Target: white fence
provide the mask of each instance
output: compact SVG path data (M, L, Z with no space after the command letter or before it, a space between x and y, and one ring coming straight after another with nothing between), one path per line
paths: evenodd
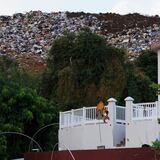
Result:
M125 107L123 106L116 106L116 122L120 122L125 123Z
M62 128L74 126L86 124L91 123L95 123L104 122L101 120L97 120L96 113L96 107L83 107L83 108L72 110L64 112L60 112L60 128ZM125 107L120 106L116 106L116 114L115 119L116 117L116 122L123 122L124 124L125 120ZM104 106L107 108L108 108L108 106ZM111 116L110 114L109 116Z
M133 104L132 107L132 120L139 120L152 119L156 119L157 117L157 103L155 102L151 102L153 103L141 103Z
M64 112L60 112L60 128L69 127L79 125L90 123L96 123L100 121L96 119L96 107L83 107L83 108L72 110Z
M96 115L96 107L83 107L83 108L72 110L64 112L60 112L60 128L75 126L80 125L91 123L95 123L104 122L101 120L97 120ZM158 117L157 114L157 103L155 102L151 102L153 103L142 103L132 104L132 120L140 120L155 119ZM116 106L116 114L111 116L109 112L109 117L112 116L114 116L117 123L125 123L125 113L126 107L120 106ZM109 106L104 106L107 107Z

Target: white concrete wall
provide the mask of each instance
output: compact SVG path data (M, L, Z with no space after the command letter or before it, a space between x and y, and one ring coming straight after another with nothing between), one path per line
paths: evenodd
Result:
M113 136L113 145L116 146L118 145L116 144L121 144L119 143L125 139L125 135L126 129L125 128L125 124L117 124L116 122L114 131Z
M116 110L116 101L113 97L108 100L108 105L109 115L110 119L107 124L103 123L92 122L90 124L82 123L82 125L63 128L64 129L59 129L59 150L65 150L68 148L72 150L98 149L96 148L99 146L105 146L105 148L111 148L116 147L125 137L125 147L140 147L144 144L148 144L151 145L153 141L157 140L155 139L160 139L160 124L158 124L157 119L157 118L152 116L150 117L141 117L140 116L141 120L136 120L132 118L133 116L133 103L134 99L132 97L128 97L124 100L126 101L125 120L126 124L125 125L121 124L117 124L117 122L115 118ZM144 118L150 118L153 120L147 120ZM160 107L159 105L158 107L158 113L160 113L159 109Z
M59 150L66 150L66 147L72 150L78 150L93 149L97 149L97 146L101 146L104 145L106 149L107 148L112 148L113 146L113 133L112 135L113 130L111 125L109 124L102 123L100 124L92 124L84 125L80 126L61 129L59 131Z
M145 120L139 121L141 120L132 121L132 122L127 124L126 127L126 147L140 147L144 144L148 144L151 145L154 140L159 139L160 127L160 123L159 125L156 119L154 120Z

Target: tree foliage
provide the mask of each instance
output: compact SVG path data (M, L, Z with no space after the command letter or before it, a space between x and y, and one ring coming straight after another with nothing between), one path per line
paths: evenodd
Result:
M119 97L125 85L125 68L124 66L125 52L119 49L116 49L106 44L105 40L100 36L96 34L85 28L76 34L72 33L66 33L61 37L55 40L50 51L48 61L48 68L49 72L54 75L54 77L47 86L43 88L45 92L50 91L51 98L52 98L59 103L67 104L70 103L75 103L83 105L93 105L97 102L97 98L100 97L106 100L106 98L110 96ZM47 81L48 83L48 79L43 78L43 85ZM49 73L47 77L52 77Z
M138 68L136 64L136 61L132 62L128 61L126 65L126 73L127 79L126 86L123 92L121 102L123 101L124 103L124 98L128 96L130 96L134 98L135 102L140 102L138 103L147 102L151 102L156 100L156 93L152 86L153 82L151 81L150 77L149 77L143 72L139 69Z
M150 78L150 80L156 83L157 83L157 54L155 52L148 50L147 51L143 51L137 59L136 62L136 66L140 68L140 69L144 74Z
M33 82L33 80L29 80L29 75L19 70L16 63L10 59L6 58L1 58L0 61L1 64L0 67L0 111L1 109L0 116L0 131L3 132L9 131L20 132L31 136L41 127L52 122L56 117L55 113L54 106L44 98L37 94L36 87L31 89L32 83L26 83L24 76L28 78L28 82ZM18 153L22 153L28 149L26 144L30 144L28 139L27 141L20 137L11 135L7 136L0 136L0 152L1 158L7 159L14 158ZM37 140L41 143L41 139ZM12 149L14 144L14 150Z
M152 142L152 146L150 146L154 149L160 149L160 142L157 138L156 140Z

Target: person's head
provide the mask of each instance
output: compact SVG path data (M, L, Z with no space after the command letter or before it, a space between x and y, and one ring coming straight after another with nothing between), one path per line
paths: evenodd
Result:
M103 102L102 97L100 95L98 98L98 102Z

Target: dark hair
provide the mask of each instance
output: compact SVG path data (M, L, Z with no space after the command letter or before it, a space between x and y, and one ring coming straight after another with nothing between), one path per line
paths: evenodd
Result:
M97 100L99 101L97 102L103 101L103 100L101 96L98 96Z

